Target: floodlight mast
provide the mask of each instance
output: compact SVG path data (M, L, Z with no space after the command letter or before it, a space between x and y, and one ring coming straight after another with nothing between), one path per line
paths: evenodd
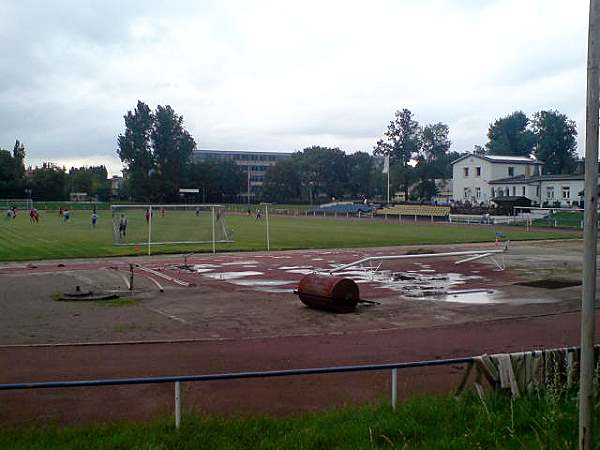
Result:
M600 0L590 0L588 36L587 85L586 112L586 142L584 196L584 237L582 305L581 322L581 349L579 399L579 448L583 450L593 449L593 422L592 417L593 395L594 353L596 276L597 236L598 150L599 115L600 101L600 73L599 69L600 57Z

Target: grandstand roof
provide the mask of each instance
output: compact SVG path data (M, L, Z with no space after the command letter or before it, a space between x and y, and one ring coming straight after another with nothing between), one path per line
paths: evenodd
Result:
M472 153L468 153L451 162L452 165L469 157L474 157L482 159L491 162L501 163L522 164L530 164L541 165L544 163L534 158L521 156L488 155L484 155Z
M584 175L578 175L558 174L556 175L526 176L522 175L517 176L498 179L489 181L488 184L525 184L536 183L542 181L559 181L580 180L584 180Z

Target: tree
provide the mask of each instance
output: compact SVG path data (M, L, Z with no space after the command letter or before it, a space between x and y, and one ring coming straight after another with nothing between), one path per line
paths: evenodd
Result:
M138 100L136 108L132 111L128 111L124 117L125 125L125 133L118 136L118 148L117 152L121 160L126 166L124 173L126 177L126 189L131 197L135 199L144 199L149 200L157 190L152 175L156 173L154 156L151 145L151 135L154 119L150 108L144 103Z
M372 156L364 152L358 152L346 156L347 161L346 166L348 171L347 184L345 190L346 194L354 198L367 197L373 196L374 184L374 171L379 169L375 167L374 160Z
M102 165L98 166L82 167L78 168L72 167L69 171L67 176L66 185L67 192L85 192L92 196L96 196L101 200L107 200L110 194L110 182L108 179L108 173L106 167Z
M190 187L198 188L203 202L213 202L234 201L244 186L246 177L241 168L231 161L225 161L209 160L207 161L199 161L189 165L187 172L187 182Z
M529 121L526 115L521 111L516 111L505 117L498 119L490 125L487 136L488 140L486 147L490 154L495 155L518 156L530 156L533 150L535 143L535 137L532 131L527 128Z
M265 175L262 192L265 200L272 202L278 202L282 203L290 201L296 201L300 199L301 193L301 186L300 173L297 162L290 159L277 162L276 164L268 169Z
M154 161L160 175L161 195L163 200L173 200L177 198L178 190L184 182L185 169L196 146L194 139L183 127L183 117L176 114L172 107L158 105L154 115L154 122L151 133L152 146Z
M473 152L474 154L479 155L484 155L486 152L485 148L479 145L474 145Z
M24 145L18 139L13 148L12 154L6 150L0 149L0 198L20 198L24 196L25 182L25 169L24 165L25 151Z
M575 170L577 145L576 138L577 134L575 121L571 120L565 115L555 110L551 111L540 111L534 114L532 121L532 128L535 135L535 156L544 163L543 169L546 174L570 174Z
M302 184L307 194L317 197L321 194L331 197L338 197L342 195L347 178L346 161L344 152L337 148L332 148L316 146L306 148L301 152L294 154L291 159L298 164L300 171Z
M158 200L175 200L179 189L185 182L186 169L190 163L190 157L196 145L190 133L183 128L183 117L178 115L171 107L158 105L156 111L152 113L149 106L139 100L134 111L130 111L124 116L125 124L125 133L118 136L118 148L117 152L122 162L126 164L127 190L134 199Z
M418 178L417 191L416 193L419 200L430 200L432 196L438 192L435 183L435 179L440 179L445 177L449 163L448 154L451 144L449 137L449 127L441 122L439 123L426 125L422 131L422 144L421 151L417 158L417 163L415 167L416 174Z
M28 181L28 186L32 191L34 198L38 200L64 200L66 197L66 174L65 169L57 166L51 163L44 163L41 167L37 167L32 171L32 175Z
M408 199L410 182L413 177L413 168L409 164L413 158L417 155L421 146L421 130L417 121L412 119L412 112L407 109L400 111L396 111L394 120L391 121L385 134L385 138L379 140L374 148L374 155L390 156L390 165L397 164L401 167L389 174L397 173L402 180L406 199Z

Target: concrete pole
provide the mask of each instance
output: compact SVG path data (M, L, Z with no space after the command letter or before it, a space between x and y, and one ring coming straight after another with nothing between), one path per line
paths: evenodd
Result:
M148 207L149 214L148 227L148 256L152 255L151 254L151 244L152 224L153 216L152 207L150 204Z
M585 200L584 223L584 245L581 332L581 347L579 409L579 449L586 450L593 448L593 431L592 424L594 356L595 314L597 237L597 201L599 109L600 105L600 80L599 76L600 48L600 0L590 0L588 39L586 122L585 182L584 187Z
M216 253L216 243L215 224L215 208L213 205L212 210L212 248L213 254Z
M270 251L270 244L269 227L269 223L268 206L269 205L265 204L265 208L266 228L266 237L267 247L267 251Z

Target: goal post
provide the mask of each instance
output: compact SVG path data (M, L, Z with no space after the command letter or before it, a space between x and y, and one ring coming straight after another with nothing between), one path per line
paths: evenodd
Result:
M222 205L198 204L176 205L111 205L113 232L113 245L124 246L147 246L150 255L152 246L158 245L181 244L212 244L212 252L216 252L216 243L231 243L235 242L231 231L227 226L225 218L225 209Z

